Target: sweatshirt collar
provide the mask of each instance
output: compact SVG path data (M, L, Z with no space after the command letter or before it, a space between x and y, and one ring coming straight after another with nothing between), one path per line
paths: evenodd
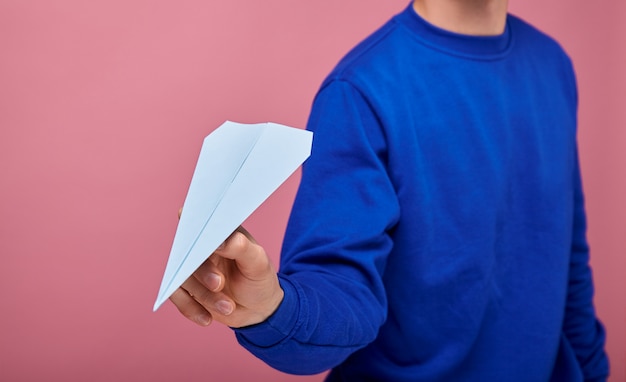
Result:
M403 12L396 16L396 20L406 27L424 44L430 47L444 52L450 54L473 58L490 59L497 58L506 55L512 46L512 35L510 21L510 17L507 16L505 30L502 34L494 36L477 36L461 34L442 29L430 23L421 17L414 9L411 3Z

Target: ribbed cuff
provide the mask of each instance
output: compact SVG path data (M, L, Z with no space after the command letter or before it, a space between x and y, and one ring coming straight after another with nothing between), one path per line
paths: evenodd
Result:
M296 288L291 282L279 275L279 283L284 292L284 297L281 303L275 312L266 320L258 324L234 329L235 333L240 341L243 340L254 346L261 347L270 347L277 344L286 338L292 331L297 322L299 310L299 300Z

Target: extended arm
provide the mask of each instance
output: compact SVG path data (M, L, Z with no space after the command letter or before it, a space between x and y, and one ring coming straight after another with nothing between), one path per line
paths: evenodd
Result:
M315 132L313 154L304 167L303 177L293 210L283 249L280 273L276 274L265 252L244 229L234 233L172 296L171 300L185 316L203 326L215 320L234 328L239 342L258 357L277 369L294 374L310 374L322 372L339 364L355 351L373 341L386 317L386 294L382 280L387 257L392 247L391 232L399 216L399 206L385 167L385 141L375 116L357 91L346 83L338 82L329 85L318 94L308 127Z
M387 257L392 247L391 231L399 216L399 209L394 188L388 176L385 165L386 149L384 137L375 115L356 90L346 83L334 82L324 88L317 97L310 117L309 128L314 131L313 154L305 164L301 184L292 213L282 253L280 275L286 297L277 312L264 324L236 331L239 341L249 350L275 368L291 373L304 374L321 372L338 364L355 351L373 341L386 317L386 292L381 281Z

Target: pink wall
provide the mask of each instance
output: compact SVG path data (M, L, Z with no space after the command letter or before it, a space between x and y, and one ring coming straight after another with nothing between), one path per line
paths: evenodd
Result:
M290 0L243 1L65 0L0 0L0 260L0 380L22 381L45 380L135 381L140 380L321 380L322 376L299 378L275 372L238 347L230 331L217 325L203 330L184 320L169 303L156 313L151 312L177 221L176 214L186 190L203 136L226 119L249 122L269 120L304 127L312 96L323 77L345 50L405 5L407 0L324 0L304 3ZM609 351L614 365L614 382L626 379L625 287L626 155L626 80L623 70L626 54L623 1L604 2L602 8L583 0L512 0L512 10L554 35L572 55L578 70L581 94L581 148L590 219L590 239L594 249L593 265L597 282L597 307L609 331ZM246 226L276 255L297 182L295 176L255 213Z

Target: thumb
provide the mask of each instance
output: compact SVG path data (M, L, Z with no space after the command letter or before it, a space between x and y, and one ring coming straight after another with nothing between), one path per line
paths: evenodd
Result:
M239 227L224 243L224 244L214 252L220 256L227 259L233 260L241 273L247 278L254 280L258 280L267 277L268 272L275 273L268 257L265 251L243 227Z
M240 225L235 231L235 232L239 232L245 235L248 240L254 244L258 244L256 240L254 238L244 227Z

